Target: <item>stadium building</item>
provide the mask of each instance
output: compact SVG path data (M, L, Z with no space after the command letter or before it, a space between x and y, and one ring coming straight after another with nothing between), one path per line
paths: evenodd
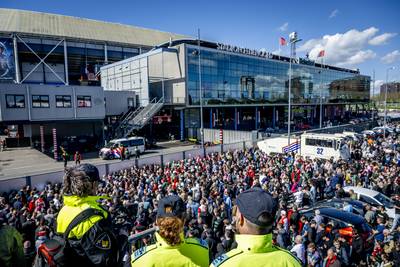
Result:
M287 128L288 111L289 61L288 57L274 55L265 51L260 51L212 42L183 39L164 43L141 55L105 66L101 68L101 83L105 90L134 90L142 107L125 118L125 134L144 127L150 120L155 135L164 134L168 131L182 140L187 138L200 139L200 102L202 98L203 122L205 128L240 130L250 130L272 128ZM295 58L292 67L291 91L292 95L292 126L294 130L319 125L320 110L321 110L323 122L344 123L354 116L368 116L370 91L370 77L360 74L359 70L353 70L327 65L322 65L308 59Z
M137 97L132 90L121 90L117 92L106 92L100 85L99 71L101 66L139 55L147 52L160 43L186 37L177 34L119 24L66 16L10 9L0 9L0 116L1 136L5 131L9 137L7 141L8 146L36 144L41 141L41 131L45 137L46 148L52 145L52 132L55 128L60 143L66 141L73 142L77 138L83 142L94 144L101 140L105 129L102 123L114 122L115 118L139 105Z
M199 42L182 35L118 24L60 15L8 9L0 9L0 126L9 136L8 145L39 144L45 138L46 149L53 145L52 132L56 129L58 144L82 142L87 147L99 145L103 139L119 137L136 132L161 139L173 136L177 139L199 138L200 118L200 93L202 98L204 128L243 130L287 127L288 105L288 78L289 58L265 52L206 41ZM307 59L295 58L293 65L293 75L291 81L293 130L318 125L321 106L324 121L339 121L344 122L354 115L367 113L369 106L370 77L361 75L359 71L319 64Z

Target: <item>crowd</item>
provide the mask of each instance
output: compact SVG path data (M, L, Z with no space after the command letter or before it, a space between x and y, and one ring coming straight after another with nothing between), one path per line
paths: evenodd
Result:
M352 160L337 160L306 159L294 154L268 156L256 148L241 151L237 150L223 153L212 153L203 158L200 157L168 163L164 166L150 165L125 169L103 177L96 188L100 203L110 214L113 221L113 231L126 236L139 233L154 226L160 201L164 196L177 195L185 202L184 235L188 238L196 238L207 241L210 261L215 259L237 247L234 218L236 200L239 194L251 188L260 188L270 193L279 205L275 221L273 241L276 245L289 250L306 266L400 266L400 203L400 135L394 131L386 138L365 138L358 141L348 141L352 151ZM13 232L14 242L21 242L22 246L16 257L19 261L25 261L26 266L31 266L39 246L55 234L57 216L63 205L63 184L48 184L42 191L29 186L2 195L0 199L0 223L6 226L19 230ZM368 205L364 206L364 217L372 230L369 240L373 246L367 248L358 233L354 230L351 244L342 237L332 224L327 224L317 210L312 218L301 215L300 211L328 198L353 198L342 189L349 185L373 189L395 199L396 217L392 222L388 217L383 206L376 208ZM151 243L151 234L138 241L132 246L141 246ZM16 263L7 265L8 258L0 258L5 266L20 266ZM351 212L353 207L348 203L344 210ZM130 249L123 259L128 263ZM1 248L6 243L0 243L0 253L4 252Z

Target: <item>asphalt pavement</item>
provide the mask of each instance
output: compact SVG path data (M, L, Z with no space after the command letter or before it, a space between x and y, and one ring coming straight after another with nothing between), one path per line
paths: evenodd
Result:
M37 150L30 148L13 148L0 152L0 180L6 180L12 178L22 177L58 171L63 170L63 162L58 162ZM190 150L195 148L195 146L189 143L171 142L167 142L163 143L159 143L159 148L147 150L141 157L142 158L153 157L162 154L166 154ZM103 160L97 157L85 159L85 154L81 163L90 163L96 165L100 165L108 162L119 161L118 159L112 160ZM69 161L68 165L74 164L74 161Z

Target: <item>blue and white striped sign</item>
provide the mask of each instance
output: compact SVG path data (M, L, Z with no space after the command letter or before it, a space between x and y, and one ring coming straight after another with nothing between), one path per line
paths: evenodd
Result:
M298 142L294 142L296 143L291 143L291 144L282 148L282 152L284 153L295 152L300 149L300 143Z

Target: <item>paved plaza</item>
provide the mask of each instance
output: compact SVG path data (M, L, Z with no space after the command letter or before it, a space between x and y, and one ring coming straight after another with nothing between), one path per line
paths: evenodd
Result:
M63 162L58 162L37 150L30 148L17 148L13 149L8 149L0 153L0 180L27 176L52 172L61 170L63 167ZM140 158L152 157L156 155L179 152L189 150L194 148L194 146L188 143L181 144L177 142L168 142L166 143L161 143L159 147L160 148L147 150ZM93 155L90 157L84 157L81 163L91 163L95 165L99 165L107 163L111 163L115 161L119 161L118 159L114 160L103 160ZM74 164L74 161L69 161L68 165ZM135 160L131 159L133 165L134 161Z

